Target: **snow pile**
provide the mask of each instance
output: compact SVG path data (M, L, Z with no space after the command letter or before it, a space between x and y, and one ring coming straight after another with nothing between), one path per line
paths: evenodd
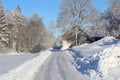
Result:
M36 57L30 60L29 60L15 69L10 70L9 72L2 75L0 75L0 80L33 80L36 72L37 72L40 67L44 62L50 55L51 52L49 51L45 51L43 52L42 52Z
M111 45L116 44L120 41L119 40L113 37L108 37L104 38L100 40L93 43L94 44L101 46L107 46Z
M120 75L119 77L120 73L120 41L112 37L107 37L91 44L82 45L82 46L75 48L75 47L69 50L72 55L74 60L73 63L78 70L83 74L92 78L96 80L120 80Z
M104 50L104 51L99 54L100 59L98 63L98 68L100 75L101 76L102 76L104 80L110 79L111 80L116 80L120 79L120 45L116 46L114 46Z

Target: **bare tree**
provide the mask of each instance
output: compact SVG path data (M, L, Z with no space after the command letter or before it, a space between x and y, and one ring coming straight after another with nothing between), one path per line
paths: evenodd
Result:
M93 6L91 4L91 0L62 0L61 6L60 8L60 12L58 16L57 25L58 27L62 28L63 32L65 32L71 29L71 27L74 32L75 30L76 36L76 46L78 42L77 43L78 38L77 40L78 36L77 35L78 31L82 31L80 32L83 33L87 36L88 35L84 33L82 29L82 27L88 25L86 24L90 24L89 18L90 18L92 13L94 10Z
M105 36L106 30L107 29L103 26L105 26L105 22L102 17L104 15L97 10L93 10L95 11L92 13L91 19L90 17L91 26L90 27L92 28L87 28L91 30L91 33L95 34L97 38L97 36L98 34L100 38L100 36ZM94 35L94 37L95 37L95 36Z
M106 12L104 13L103 18L106 24L104 25L106 25L106 29L108 33L107 35L112 36L118 36L120 33L120 0L106 0L108 1L110 5Z
M31 18L30 16L30 19L28 19L27 27L26 28L26 32L27 46L28 51L33 52L35 52L45 49L52 47L54 40L54 39L53 35L51 31L47 29L42 21L42 19L38 14L34 14Z

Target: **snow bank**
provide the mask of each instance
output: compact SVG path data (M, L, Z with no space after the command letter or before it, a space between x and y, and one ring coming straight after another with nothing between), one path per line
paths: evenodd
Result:
M73 63L78 70L83 74L96 80L120 80L120 75L119 77L120 73L120 41L112 37L107 37L91 44L83 45L79 47L70 49L69 50L72 55L74 60Z
M93 43L94 44L101 46L107 46L111 45L116 44L120 41L119 40L113 37L108 37L104 38L100 40Z
M102 76L104 80L109 80L107 79L112 80L118 80L119 79L120 80L120 45L116 45L118 46L109 47L111 48L106 49L98 55L100 59L99 60L98 64L98 68L100 75L101 76Z
M7 73L2 75L0 75L0 80L33 80L35 72L37 72L40 67L44 62L50 55L51 52L49 51L43 51L45 52L41 52L39 55L39 56L36 57L30 60L29 60L23 64L18 67L18 68L11 70Z

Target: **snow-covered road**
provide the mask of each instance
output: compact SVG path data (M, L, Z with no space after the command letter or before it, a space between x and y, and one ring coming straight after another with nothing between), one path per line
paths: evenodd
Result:
M67 55L69 54L65 51L52 51L52 54L46 61L40 69L38 73L36 73L36 77L35 80L90 80L84 77L86 76L81 75L72 64L70 55Z

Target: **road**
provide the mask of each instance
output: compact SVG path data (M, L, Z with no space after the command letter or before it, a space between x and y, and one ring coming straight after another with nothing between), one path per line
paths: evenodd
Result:
M81 75L81 73L76 70L76 69L72 64L70 56L64 51L52 51L52 54L46 61L40 69L39 72L36 73L36 76L34 80L90 80L85 77L86 76Z

